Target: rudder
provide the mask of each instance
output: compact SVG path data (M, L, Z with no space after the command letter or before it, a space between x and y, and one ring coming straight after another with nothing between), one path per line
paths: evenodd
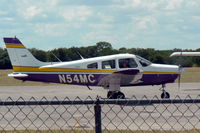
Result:
M8 52L9 57L11 61L11 63L13 67L20 66L37 67L47 64L44 62L42 62L36 59L21 42L18 38L14 37L15 38L3 38Z

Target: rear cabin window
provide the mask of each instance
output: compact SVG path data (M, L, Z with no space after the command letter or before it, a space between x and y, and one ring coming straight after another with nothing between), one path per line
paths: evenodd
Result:
M126 58L124 59L119 59L119 68L136 68L138 66L134 59L132 58Z
M102 64L102 69L114 69L115 67L115 60L109 60L107 61L103 61Z
M96 63L91 63L93 64L88 64L87 67L89 69L97 69L98 68L98 64Z

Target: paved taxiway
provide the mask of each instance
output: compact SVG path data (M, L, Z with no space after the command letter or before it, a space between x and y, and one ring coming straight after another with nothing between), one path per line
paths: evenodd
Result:
M98 96L103 97L101 98L106 98L107 92L107 91L100 87L91 87L92 90L90 90L85 86L64 85L60 85L56 86L57 85L52 85L50 86L0 86L0 98L1 100L5 100L6 98L10 97L13 99L17 99L20 97L24 97L22 98L29 99L30 97L34 97L39 100L39 99L43 97L43 96L50 100L51 99L55 96L59 98L60 99L67 97L73 100L73 99L77 97L77 96L83 99L87 98L89 96L93 98L94 99ZM178 94L181 98L185 98L188 94L189 95L194 98L196 98L200 93L200 83L182 83L180 89L178 89L178 87L177 83L172 83L174 84L168 84L166 85L166 89L170 94L172 99L176 97ZM134 96L138 99L141 99L144 95L151 99L155 96L158 96L160 99L161 91L158 89L162 86L136 86L134 87L121 87L121 91L125 94L127 98L130 98Z
M200 125L198 125L200 117L200 112L196 109L200 106L192 105L189 106L190 110L187 111L188 106L170 106L156 105L156 110L154 106L149 105L147 106L138 106L134 107L130 106L106 105L102 105L102 116L103 120L102 125L103 128L111 129L115 129L116 127L120 129L136 129L149 130L149 126L152 129L160 129L159 125L162 126L162 129L169 130L173 127L172 130L179 130L183 128L181 125L184 125L184 128L189 129L198 128ZM41 119L36 118L37 116L35 112L40 112L44 109L40 107L22 107L23 111L30 115L26 119L23 113L18 113L21 109L17 107L10 107L14 115L17 111L17 119L13 117L10 113L5 112L9 110L5 107L1 107L1 114L5 114L3 119L4 120L0 119L0 123L1 127L12 130L14 126L18 129L23 129L24 127L28 127L33 129L38 127L38 126L45 129L49 124L51 128L57 128L55 122L51 120L56 120L57 125L61 125L67 121L67 125L62 128L71 128L77 124L76 120L78 119L80 126L85 125L88 129L92 129L94 125L93 106L86 106L78 108L80 111L76 111L78 107L70 107L69 110L73 112L64 114L63 118L59 119L58 113L54 112L55 108L53 107L49 107L48 110L51 114L51 119L48 119L49 115L45 114L40 115ZM83 86L60 85L58 86L55 85L51 86L0 86L0 99L4 101L9 97L16 101L19 97L23 97L26 101L33 97L39 101L42 97L46 97L50 101L55 95L58 99L63 100L66 96L73 101L77 96L84 100L89 96L94 99L98 96L105 98L107 94L107 90L105 90L100 87L90 87L94 90L88 90L88 88ZM177 95L182 98L185 99L189 94L191 98L196 98L200 93L200 83L182 83L179 91L177 83L172 84L168 84L166 89L171 95L171 99L175 99ZM153 99L155 95L160 98L161 91L159 91L160 86L142 86L138 87L122 87L122 91L126 96L128 98L135 97L138 99L142 99L144 95L149 99ZM64 107L58 107L57 112L63 113ZM7 120L12 121L12 126L7 126ZM30 109L34 109L34 113L30 113ZM19 125L19 121L22 121L23 125ZM190 111L191 110L195 111L195 115ZM175 112L172 115L169 111ZM45 126L39 126L43 123ZM138 117L138 114L142 116L143 117ZM117 115L113 113L117 111ZM45 120L44 123L40 120ZM195 126L191 125L195 123ZM128 112L128 115L125 113ZM82 115L83 112L84 118ZM180 112L183 111L184 113ZM29 121L32 120L33 122Z

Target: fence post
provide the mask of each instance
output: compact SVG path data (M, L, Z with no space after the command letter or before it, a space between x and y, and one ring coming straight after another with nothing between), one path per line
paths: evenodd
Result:
M99 104L99 99L98 97L95 103L94 109L95 115L95 132L98 133L102 133L101 122L101 106Z

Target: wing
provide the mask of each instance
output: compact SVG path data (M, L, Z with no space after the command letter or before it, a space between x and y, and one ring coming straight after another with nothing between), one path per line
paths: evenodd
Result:
M113 73L102 78L98 84L100 86L104 86L102 87L107 88L111 86L115 86L118 87L123 86L127 86L139 83L141 82L140 80L142 77L143 73L138 69L128 69L124 70L121 70Z
M200 56L200 52L175 52L171 54L170 57L177 56Z

